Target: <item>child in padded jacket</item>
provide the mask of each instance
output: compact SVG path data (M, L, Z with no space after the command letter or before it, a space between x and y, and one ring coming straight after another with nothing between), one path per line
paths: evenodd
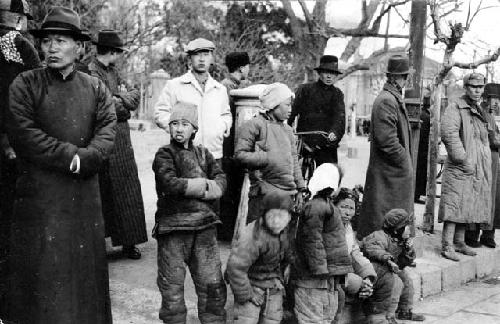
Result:
M159 149L153 163L158 198L155 227L152 234L158 240L158 275L157 282L162 298L162 302L159 317L166 323L186 323L187 310L184 300L184 282L187 264L195 285L198 298L198 315L201 323L225 323L226 314L224 308L226 300L226 287L222 278L220 257L216 237L215 225L221 222L214 210L214 203L222 194L226 187L226 178L220 167L206 148L192 145L197 126L197 106L180 102L173 107L169 125L171 137L171 143Z
M340 216L340 211L334 205L332 199L339 185L340 173L336 165L329 163L324 163L316 169L308 185L312 199L305 204L303 212L300 216L295 245L296 257L291 271L294 293L294 312L299 324L314 323L331 323L334 319L337 311L339 286L343 285L347 274L353 271L352 264L345 237L345 231Z
M373 264L378 277L374 287L374 295L367 299L364 309L368 316L369 320L372 318L374 323L379 323L376 316L385 317L387 321L382 323L396 324L396 319L415 321L425 321L425 316L418 314L412 312L414 290L412 281L404 268L413 264L416 254L414 249L406 234L410 220L408 213L402 209L391 209L384 217L383 228L370 234L363 239L361 246L363 253ZM390 300L377 299L379 289L391 289L392 291Z
M289 238L288 227L291 217L290 213L293 203L292 197L286 192L276 190L270 192L265 195L262 202L263 213L260 218L248 224L235 244L231 251L227 265L227 277L233 292L235 301L234 308L234 323L239 324L260 323L258 324L280 323L283 315L284 273L285 267L291 262L292 254Z

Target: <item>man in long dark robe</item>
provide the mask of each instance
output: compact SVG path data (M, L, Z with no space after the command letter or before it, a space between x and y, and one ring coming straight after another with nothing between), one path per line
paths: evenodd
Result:
M19 159L20 175L17 181L10 244L9 266L12 270L7 309L9 314L6 319L18 324L64 324L68 323L89 324L112 324L109 293L109 285L100 194L97 174L100 166L111 150L115 135L116 116L110 93L102 81L75 70L74 63L84 40L89 38L81 32L79 16L73 10L62 7L52 7L39 30L31 32L41 39L41 47L47 62L47 67L21 73L11 85L9 95L9 137Z
M131 116L131 112L138 108L140 97L139 91L135 89L127 90L114 65L124 50L123 42L116 31L110 30L104 30L98 33L98 40L94 43L97 47L97 53L88 66L91 75L97 77L104 82L112 94L117 116L116 136L114 149L99 174L99 178L106 232L106 237L111 236L113 246L122 246L124 255L131 259L139 259L141 254L136 245L147 241L147 236L144 209L141 188L130 135L130 128L128 122Z

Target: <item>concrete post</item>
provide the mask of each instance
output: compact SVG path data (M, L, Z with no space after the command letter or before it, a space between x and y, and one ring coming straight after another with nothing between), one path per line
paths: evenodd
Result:
M145 114L142 118L149 120L154 120L154 107L157 101L160 94L166 83L170 79L170 75L162 69L153 72L150 76L151 80L151 100L148 100L148 106L145 112Z

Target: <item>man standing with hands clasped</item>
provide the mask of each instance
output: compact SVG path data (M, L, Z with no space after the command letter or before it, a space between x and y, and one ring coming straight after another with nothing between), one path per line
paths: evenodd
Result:
M337 147L345 132L345 111L344 96L341 90L334 86L337 76L342 74L338 67L338 57L330 55L323 55L320 60L320 65L315 69L319 75L319 81L312 83L308 83L300 86L296 92L292 108L292 112L287 122L291 126L298 115L297 132L310 131L323 131L328 133L328 139L324 139L320 137L305 138L305 143L312 147L316 147L314 154L315 160L318 166L323 163L338 163L337 151Z
M16 198L13 215L9 267L16 270L12 273L7 309L8 315L7 320L17 323L43 324L52 323L112 324L103 222L97 172L111 150L115 136L116 117L110 93L102 81L75 70L74 65L83 42L90 38L81 31L79 15L74 11L64 7L52 7L39 29L31 32L41 40L41 48L45 56L47 67L21 73L11 84L9 96L9 138L19 161L20 175L16 184Z

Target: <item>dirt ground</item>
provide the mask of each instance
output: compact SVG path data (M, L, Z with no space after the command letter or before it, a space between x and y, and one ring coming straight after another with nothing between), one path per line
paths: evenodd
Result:
M143 255L142 259L134 261L122 258L119 248L112 248L108 241L110 281L114 323L123 324L130 324L161 323L158 319L158 310L160 306L161 298L156 283L156 242L148 233L150 237L148 242L139 246ZM151 168L155 153L160 147L168 142L168 135L161 129L150 129L143 132L132 131L132 141L138 166L145 206L147 228L150 233L154 223L154 214L156 210L156 196L154 180L154 174ZM339 160L345 171L344 186L352 187L356 184L363 184L369 155L369 145L366 137L359 137L353 140L345 137L339 151ZM186 281L185 296L189 319L187 323L199 323L196 314L196 297L192 281L189 277ZM224 268L229 254L229 243L220 243L222 263ZM228 287L228 301L226 305L228 312L228 318L232 317L231 311L233 302L233 297ZM348 146L352 152L356 158L347 158Z

